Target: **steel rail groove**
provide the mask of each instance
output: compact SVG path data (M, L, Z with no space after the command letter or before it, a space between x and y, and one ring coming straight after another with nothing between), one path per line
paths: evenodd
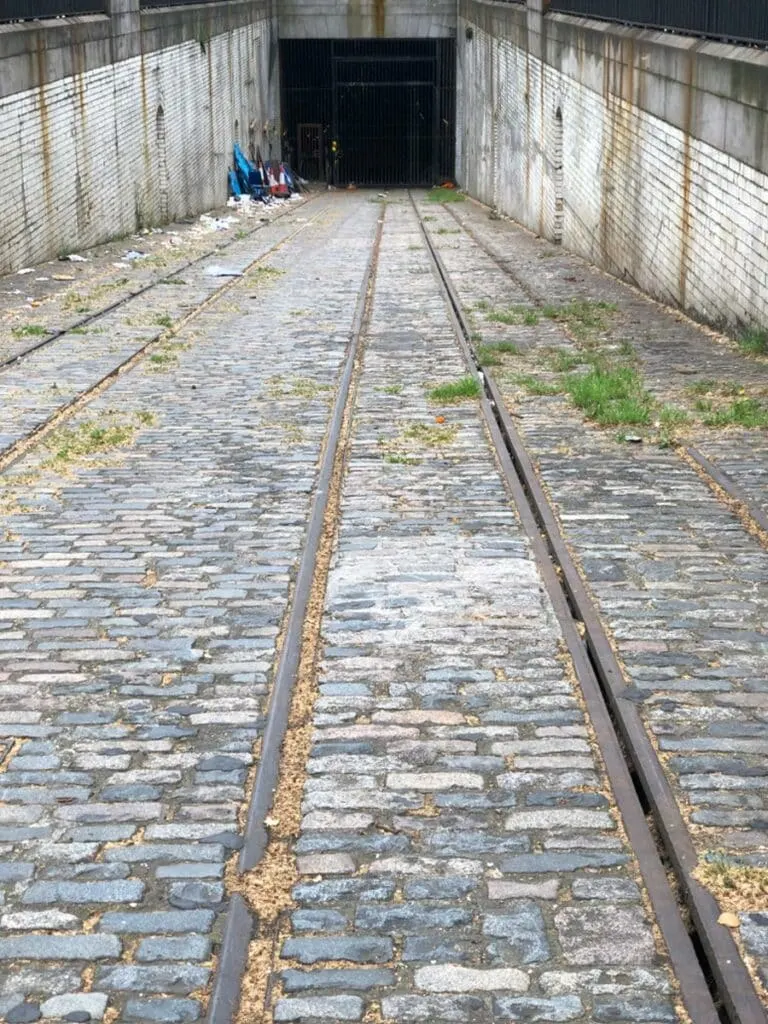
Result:
M238 860L238 871L241 875L258 868L269 843L267 819L279 780L280 755L288 724L291 702L301 658L303 629L315 576L316 564L327 513L331 480L340 449L342 428L353 391L353 378L367 327L384 221L383 213L378 222L370 255L358 295L345 358L329 423L284 638L273 682L257 773L248 808L242 848ZM233 894L225 920L221 954L206 1017L206 1024L233 1024L239 1008L241 983L247 967L248 949L257 921L242 895Z

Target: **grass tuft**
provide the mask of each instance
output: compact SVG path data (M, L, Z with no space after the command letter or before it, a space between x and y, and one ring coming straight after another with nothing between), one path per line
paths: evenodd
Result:
M479 383L474 376L469 375L455 381L432 388L429 392L429 397L432 401L450 403L473 399L479 397L481 391Z
M539 322L539 314L534 310L524 306L514 306L505 309L493 310L489 312L487 318L489 321L501 323L507 325L519 325L536 326Z
M497 365L502 363L501 355L520 355L520 350L514 343L503 341L492 345L478 344L475 351L480 364L485 366L492 365Z
M582 353L569 351L564 349L555 349L551 354L549 360L549 364L552 370L559 373L565 373L570 372L590 361L588 356L586 356Z
M554 382L548 381L536 376L528 375L519 375L514 378L514 383L522 387L532 395L541 396L553 396L562 393L563 389L560 385Z
M465 201L465 195L457 190L438 187L431 189L426 195L426 201L436 203L452 203Z
M32 324L14 327L11 332L12 336L16 338L20 338L28 336L44 336L48 334L48 330L43 325Z
M617 309L615 304L602 301L584 300L575 300L562 306L547 305L543 308L542 312L545 317L565 324L571 333L577 340L584 341L591 339L595 334L606 331L609 327L612 315Z
M760 328L752 328L747 331L738 339L738 343L741 349L746 353L754 355L768 355L768 330Z
M695 403L697 410L703 414L702 418L705 425L714 427L737 426L748 428L768 428L768 408L755 399L749 398L733 400L729 405L717 407L709 400L701 399Z
M458 432L458 426L434 426L419 422L411 424L404 429L402 435L405 440L416 442L421 445L431 448L443 447L453 443Z
M643 425L650 421L653 402L651 396L642 386L641 379L635 370L625 367L610 369L596 367L585 374L569 374L564 381L565 389L576 406L584 411L588 417L603 426L613 426L625 424Z
M675 406L667 404L662 407L659 413L659 421L662 427L673 427L682 425L689 422L690 416L685 410Z
M104 423L94 420L89 420L70 428L63 428L52 433L44 442L45 447L51 452L51 457L46 464L54 469L79 459L100 455L117 448L125 447L131 444L139 427L152 425L155 421L155 415L148 411L141 411L128 420Z

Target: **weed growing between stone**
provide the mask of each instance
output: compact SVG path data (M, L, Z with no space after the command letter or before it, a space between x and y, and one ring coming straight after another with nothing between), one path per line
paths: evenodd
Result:
M625 367L607 368L597 366L584 374L568 374L564 379L564 390L569 394L574 405L584 411L588 418L603 426L630 425L644 425L650 423L653 399L643 387L640 376L633 369Z
M434 402L453 403L478 398L480 394L480 384L474 376L468 375L455 381L432 388L429 392L429 399Z
M741 398L733 401L726 405L718 406L709 399L699 399L695 404L697 411L702 414L702 420L705 425L714 427L737 426L751 429L768 427L768 406L754 398Z
M70 311L78 313L86 313L91 311L91 307L88 302L88 297L76 292L68 292L64 298L63 303L63 307L66 311Z
M475 347L475 352L479 361L483 366L498 365L503 363L502 355L519 355L520 351L517 346L509 342L502 342L497 344L477 344Z
M612 303L588 300L576 300L561 306L544 306L539 313L542 317L562 324L573 340L573 347L541 348L532 353L507 351L527 358L526 373L502 374L502 379L536 396L566 395L592 421L603 427L626 426L656 429L654 438L662 448L677 445L680 431L697 422L712 428L736 427L755 429L768 428L768 403L762 395L748 395L740 383L707 379L696 381L686 389L692 400L690 408L659 402L646 390L635 352L629 341L607 338L617 307ZM484 312L488 321L519 326L528 314L524 305L494 311L486 300L480 300L471 310ZM482 334L475 333L473 340L480 364L490 367L502 363L499 354L503 348L482 344ZM744 337L752 352L759 353L763 344L768 342L768 332L755 331ZM539 314L534 311L533 316L537 323Z
M429 448L440 448L453 443L458 432L458 426L433 426L418 422L411 424L405 428L402 435L405 440L412 441Z
M128 416L106 415L100 420L87 420L72 427L68 427L53 431L43 442L43 446L50 452L50 456L43 464L44 468L60 469L71 463L96 456L100 456L119 448L124 448L133 443L136 433L141 426L152 426L156 421L153 413L143 410Z
M380 438L378 444L382 454L383 461L390 464L417 465L421 463L424 449L438 450L447 448L454 443L459 431L458 425L431 424L415 421L404 425L398 436L390 439Z
M542 315L546 318L562 323L573 337L578 341L583 342L593 341L596 335L607 331L611 323L612 317L618 308L615 304L602 301L584 300L574 300L562 306L547 305L542 308Z
M466 197L463 193L454 189L437 187L431 189L426 195L426 201L434 203L449 203L464 202Z
M513 306L505 309L498 309L488 312L487 319L492 322L518 326L519 325L534 326L538 325L540 319L539 315L534 309L524 306ZM488 303L483 306L476 306L477 309L488 309Z
M301 378L297 377L287 380L279 376L267 380L267 394L270 399L295 398L310 401L317 399L320 395L328 395L332 390L331 385L320 382L310 378Z
M714 895L723 910L737 912L763 909L768 899L768 869L739 864L722 854L708 856L696 869L694 877Z
M10 331L14 338L20 338L30 336L44 336L48 334L48 331L43 325L32 324L15 327Z
M511 378L512 382L523 388L530 394L536 396L554 396L562 393L562 388L556 383L534 375L518 374Z
M743 352L753 355L768 355L768 329L764 329L752 328L744 333L738 340L739 346Z

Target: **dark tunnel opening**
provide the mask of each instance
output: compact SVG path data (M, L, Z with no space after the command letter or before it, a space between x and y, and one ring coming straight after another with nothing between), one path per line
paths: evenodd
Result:
M386 40L281 40L281 59L284 157L302 177L339 186L428 186L453 177L455 128L455 42L451 39Z

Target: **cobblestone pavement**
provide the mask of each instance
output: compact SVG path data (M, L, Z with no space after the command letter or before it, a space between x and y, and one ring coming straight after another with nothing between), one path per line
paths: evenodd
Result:
M500 479L476 403L441 406L427 400L428 387L466 374L411 206L398 202L387 207L373 312L358 399L355 429L343 492L338 547L329 577L323 632L325 644L304 799L293 910L277 963L272 1003L275 1021L384 1020L393 1022L576 1021L678 1020L664 956L657 950L632 859L613 814L607 782L562 656L557 625L527 541Z
M512 1020L663 1024L685 1019L563 647L559 628L526 537L502 482L475 403L435 404L428 389L466 374L413 211L403 196L383 207L362 192L325 197L232 247L244 266L304 217L319 217L211 304L151 359L133 369L5 473L0 528L0 1018L178 1022L199 1020L216 964L227 897L224 866L242 842L243 809L258 755L276 649L301 548L330 406L377 220L386 211L378 275L341 502L339 538L328 582L313 745L307 766L292 908L283 923L268 991L267 1021L457 1024ZM765 552L675 452L626 448L584 424L558 397L516 408L570 538L604 613L702 852L726 847L720 873L764 864L768 811L765 806ZM521 234L521 283L517 288L463 239L446 211L429 206L430 225L466 302L532 302L534 267L553 277L560 254L535 262L538 243L466 204L459 213L495 235ZM513 337L523 346L572 344L559 322L481 325L486 340ZM751 905L741 918L741 938L764 971L768 965L768 916ZM60 371L82 381L114 356L97 337L87 359L68 349ZM188 290L143 313L176 317L211 285L189 274ZM45 391L27 390L18 402L11 432L47 410Z
M169 285L162 285L128 300L125 304L88 325L68 332L0 373L0 451L18 441L43 423L61 407L113 371L154 338L189 314L230 280L212 274L218 268L241 272L252 262L289 236L314 216L314 207L300 210L296 208L244 239L231 239L228 248L188 268ZM148 357L155 369L162 369L169 352L161 350ZM93 298L94 310L114 300L112 293ZM34 338L25 337L22 342L28 346ZM91 287L90 295L104 284ZM213 245L209 238L206 247Z
M142 231L73 255L83 260L74 262L63 258L0 277L0 362L27 349L44 334L70 327L84 317L134 292L159 278L181 271L186 263L218 248L225 260L227 245L264 224L280 217L299 202L293 199L290 204L252 205L218 210L190 221ZM126 259L126 253L140 257Z
M319 200L320 219L270 257L271 272L248 275L179 335L180 347L158 371L145 363L123 377L60 432L53 450L35 449L8 473L16 499L0 526L0 745L0 1017L9 1022L50 1018L188 1022L199 1018L226 902L223 878L225 860L241 843L238 817L262 725L276 642L300 548L329 409L380 207L341 196L335 203Z
M768 868L768 687L765 676L768 665L768 552L677 453L651 444L632 446L616 440L616 430L601 430L589 424L562 396L525 396L513 388L517 356L502 356L498 375L559 516L567 540L593 592L627 673L628 697L640 706L689 825L710 883L725 909L740 912L742 946L763 983L768 982L768 893L764 876L750 868ZM671 363L681 362L708 376L743 373L742 380L763 380L766 364L750 361L567 255L551 255L550 247L509 224L490 221L480 208L467 202L458 216L506 257L519 283L515 285L468 237L451 234L456 224L446 211L430 209L432 232L463 303L473 310L479 344L513 340L524 350L571 344L559 323L545 319L536 324L503 325L488 319L478 302L492 309L532 301L532 295L562 304L576 298L607 298L617 303L622 319L608 334L614 344L627 332L639 351L651 387L661 392L673 377ZM730 473L757 504L765 500L765 437L755 432L723 435L697 430L697 446ZM657 335L652 350L639 342L647 328Z
M737 425L714 431L702 423L707 411L696 407L713 403L718 407L745 397L755 396L768 407L768 358L750 357L741 352L735 342L700 326L591 266L579 258L537 238L508 221L490 220L485 209L472 202L452 205L460 222L466 225L507 264L517 280L516 286L506 275L504 288L484 281L487 275L498 277L498 267L469 239L452 234L459 228L455 220L433 203L424 211L437 219L429 226L441 233L442 247L461 246L467 259L461 264L474 285L473 294L493 305L540 302L561 305L581 300L610 302L617 309L607 320L603 336L609 348L628 343L639 360L647 388L661 401L672 403L687 411L691 420L678 432L714 461L728 463L728 472L755 505L768 510L768 450L760 431L740 429ZM500 331L502 336L520 338L522 344L555 345L568 349L571 341L557 323L540 324L534 333L519 327ZM492 325L483 323L483 334L492 331Z

